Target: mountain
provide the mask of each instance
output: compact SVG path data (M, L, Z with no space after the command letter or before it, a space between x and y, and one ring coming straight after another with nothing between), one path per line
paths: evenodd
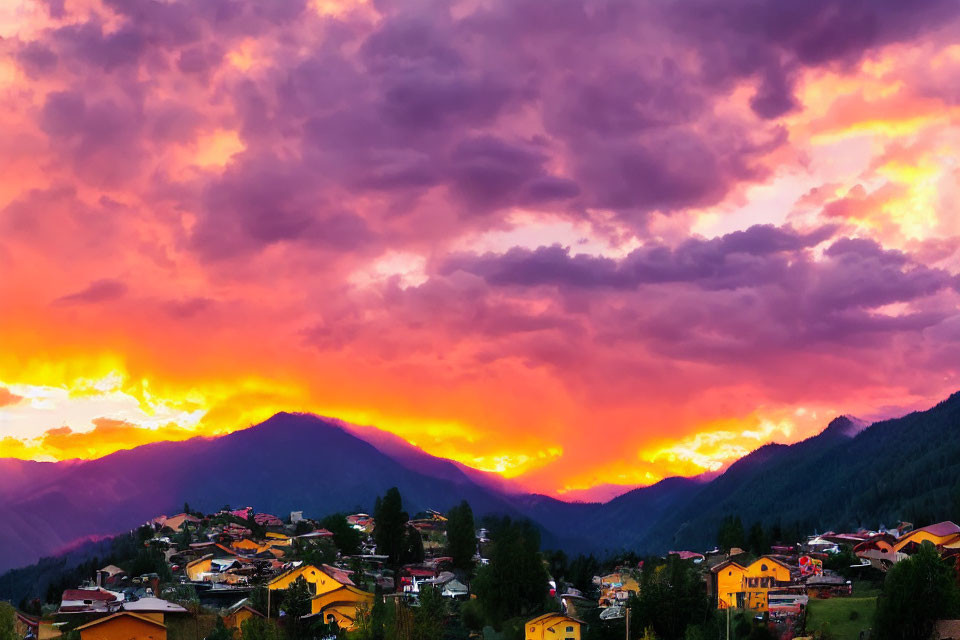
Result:
M429 508L446 509L466 498L477 512L521 515L504 497L472 482L454 463L436 458L396 460L338 426L314 416L281 413L254 427L217 438L197 438L182 442L156 443L73 464L28 488L24 485L0 502L0 570L27 564L87 538L114 534L134 527L158 515L180 512L185 501L203 511L214 511L225 505L255 505L257 509L283 516L295 509L319 516L338 511L372 509L374 498L393 486L399 486L409 513Z
M960 514L960 441L955 437L960 423L960 392L928 410L866 426L862 422L847 416L837 417L821 434L790 446L773 444L764 446L736 462L722 475L703 487L685 506L666 515L639 540L638 546L649 551L665 551L668 547L701 549L712 547L721 520L728 515L739 515L747 527L752 523L794 525L805 531L865 527L905 520L924 524Z
M510 481L497 482L488 475L430 455L390 434L303 414L280 413L259 425L221 437L150 444L94 460L42 464L0 459L0 570L28 564L43 556L136 527L156 515L180 512L184 501L203 511L215 511L224 505L247 506L282 516L295 509L317 517L337 511L371 510L375 498L393 486L399 486L409 513L431 508L444 510L466 498L478 515L498 514L530 518L541 527L544 547L602 554L630 549L646 553L712 548L722 518L738 514L746 525L779 523L806 531L892 524L901 519L922 523L960 516L960 443L955 435L960 424L960 392L932 409L872 425L841 415L816 436L792 445L768 444L747 455L715 478L669 478L649 487L635 489L606 502L565 502L546 496L521 493Z

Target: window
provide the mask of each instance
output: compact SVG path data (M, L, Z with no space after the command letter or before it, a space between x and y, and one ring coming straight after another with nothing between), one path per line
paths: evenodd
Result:
M761 564L761 571L765 571L764 572L768 571L768 566L765 564Z
M566 629L567 632L572 632L574 631L574 627L572 626L567 626Z

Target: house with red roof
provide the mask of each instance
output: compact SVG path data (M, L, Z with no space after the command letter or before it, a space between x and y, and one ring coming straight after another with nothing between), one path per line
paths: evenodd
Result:
M122 598L117 594L101 588L95 589L68 589L63 592L58 613L107 613L119 610Z

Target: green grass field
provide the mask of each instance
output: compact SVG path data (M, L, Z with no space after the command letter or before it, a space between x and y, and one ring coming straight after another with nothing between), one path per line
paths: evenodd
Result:
M861 631L871 627L876 604L876 595L863 597L859 595L852 597L824 599L811 599L808 604L806 630L809 636L827 625L829 629L829 637L838 640L857 640Z

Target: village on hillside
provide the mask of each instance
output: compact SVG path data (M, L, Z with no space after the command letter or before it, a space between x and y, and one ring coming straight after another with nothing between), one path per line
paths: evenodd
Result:
M13 612L16 637L32 640L130 640L329 638L438 640L445 638L496 640L585 640L596 638L694 639L721 638L869 638L878 591L886 574L901 563L926 554L948 570L955 585L960 577L960 526L948 521L915 528L908 523L872 531L812 533L795 542L773 541L764 548L746 550L728 543L744 538L738 521L728 520L725 548L673 551L661 558L641 558L627 553L603 562L591 556L571 559L561 552L542 552L534 525L505 519L476 520L466 502L446 513L428 511L409 517L395 488L377 502L375 513L338 514L314 521L298 510L282 516L228 507L207 515L185 507L182 513L158 516L125 537L134 553L115 555L110 563L82 565L74 584L51 584L46 597L22 601ZM960 639L960 621L939 620L931 632L941 640Z

